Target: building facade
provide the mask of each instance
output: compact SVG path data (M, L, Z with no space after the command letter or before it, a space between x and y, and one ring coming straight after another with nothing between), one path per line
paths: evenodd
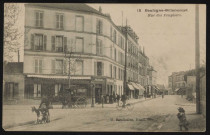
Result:
M23 74L23 62L10 62L8 63L4 63L4 67L3 82L3 101L7 102L8 101L12 101L22 99L24 98L24 88L25 90L24 80L25 78Z
M148 58L142 52L137 40L137 36L133 34L128 34L128 41L123 31L112 22L111 17L107 14L103 14L101 10L96 10L84 4L49 4L45 3L37 4L25 4L25 30L24 63L24 74L26 75L25 84L25 98L39 98L43 95L53 94L55 97L61 89L69 88L69 75L70 77L70 87L75 88L77 93L89 97L94 97L95 102L99 102L102 95L124 94L124 86L125 54L125 45L128 45L127 55L128 59L127 80L144 85L146 80L145 78L146 68L149 63ZM91 83L94 84L94 89L91 88Z
M187 86L186 83L185 79L184 81L185 72L183 71L179 71L181 72L173 72L172 75L171 74L168 78L168 86L171 91L172 89L172 93L176 93L174 92L180 88L183 88Z

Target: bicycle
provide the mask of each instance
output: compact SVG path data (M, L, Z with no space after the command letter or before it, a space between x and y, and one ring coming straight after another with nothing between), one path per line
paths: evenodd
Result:
M134 109L134 105L130 103L125 104L124 108L123 105L123 103L122 102L118 105L120 106L116 105L117 110L119 110L119 111L123 109L129 109L127 110L132 111Z

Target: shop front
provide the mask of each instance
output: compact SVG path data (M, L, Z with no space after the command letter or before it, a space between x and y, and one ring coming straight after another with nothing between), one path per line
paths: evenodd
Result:
M128 95L129 98L134 98L135 90L135 89L131 83L127 83Z
M95 103L101 103L101 98L103 94L103 96L106 95L106 83L105 78L92 77L91 82L92 83L94 87L93 86L91 94L92 92L92 95L91 95Z
M25 79L25 92L24 94L26 99L40 99L44 96L47 96L52 97L56 100L60 91L67 89L69 89L69 81L67 76L55 76L37 75L27 75ZM91 77L71 77L70 84L70 89L78 96L89 98L91 97L91 89L90 87Z

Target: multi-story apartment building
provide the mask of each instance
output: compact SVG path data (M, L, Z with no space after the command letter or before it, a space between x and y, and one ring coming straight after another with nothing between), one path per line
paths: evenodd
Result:
M175 90L178 90L178 88L185 87L186 85L186 81L184 80L185 72L183 71L179 71L181 72L173 72L172 75L171 74L168 78L168 86L172 91L174 94Z
M149 85L156 85L157 75L157 71L151 66L152 67L148 68L148 71L147 69L149 76Z
M94 96L97 103L100 99L101 95L106 95L117 94L122 95L124 92L124 80L125 50L126 40L129 49L127 55L128 59L127 79L137 83L138 82L138 77L144 80L142 84L144 84L146 70L144 65L148 64L148 58L142 52L138 51L140 47L138 44L136 35L128 36L128 41L123 31L112 22L111 17L107 14L103 14L101 10L96 10L85 4L69 4L37 3L25 4L25 36L24 59L24 74L26 75L25 82L25 98L39 98L43 95L51 94L56 96L61 89L68 88L69 83L68 78L70 72L70 80L71 88L76 90L77 93L89 97ZM142 64L142 71L137 68ZM91 87L91 83L95 86L93 90ZM67 60L71 54L70 62ZM144 72L139 75L139 71Z

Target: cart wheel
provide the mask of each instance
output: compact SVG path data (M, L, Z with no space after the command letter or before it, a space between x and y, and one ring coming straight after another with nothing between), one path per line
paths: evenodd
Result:
M76 106L79 108L83 108L86 107L87 102L86 99L87 98L78 98L76 102Z
M134 107L134 105L132 104L127 104L126 106L129 111L132 111Z
M116 107L119 112L120 111L123 109L122 105L123 105L122 101L120 104L119 102L119 107L117 103Z

